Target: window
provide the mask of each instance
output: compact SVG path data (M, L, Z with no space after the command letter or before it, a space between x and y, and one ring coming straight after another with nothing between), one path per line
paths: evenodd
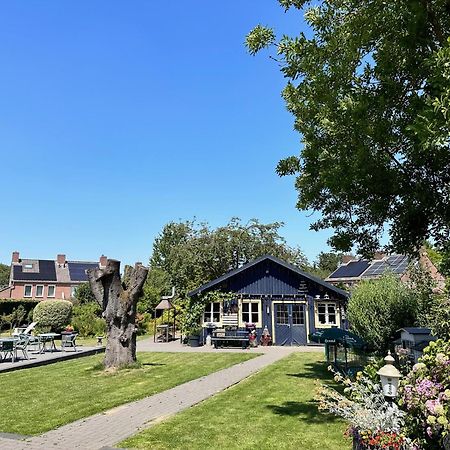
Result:
M25 285L24 288L24 297L32 297L32 285Z
M37 285L36 288L35 296L39 298L43 297L44 291L44 286L42 285Z
M292 309L292 315L293 325L303 325L305 324L304 313L304 309L303 305L295 304L293 304Z
M53 285L49 285L48 288L47 297L51 298L55 297L55 286Z
M289 317L288 310L288 305L282 304L278 304L276 307L276 323L279 325L285 325L289 324L289 320L288 315Z
M77 286L71 286L71 298L74 298L76 293Z
M23 267L26 269L33 269L33 264L31 263L25 263Z
M206 306L203 319L204 323L215 322L220 322L220 302L213 302Z
M318 320L320 324L329 325L335 325L336 323L336 304L334 303L318 303Z
M242 302L242 316L241 318L243 323L253 323L255 324L259 322L259 302Z

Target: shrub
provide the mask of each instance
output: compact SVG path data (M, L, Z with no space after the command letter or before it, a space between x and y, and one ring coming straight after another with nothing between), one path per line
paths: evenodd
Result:
M34 307L33 319L37 324L38 331L52 331L57 332L61 331L64 327L70 323L72 312L72 302L65 300L44 300L37 304L35 308Z
M400 328L414 325L416 321L418 300L413 290L405 286L394 274L385 274L380 279L361 282L353 292L348 305L348 318L352 331L366 341L369 346L380 353L384 353L388 348L393 335Z
M105 320L101 318L101 307L96 303L86 303L86 304L73 307L73 315L71 324L78 333L82 336L93 336L104 335L106 332L106 324Z
M89 283L82 283L76 288L74 296L76 303L82 305L87 303L96 302L95 297L92 291Z

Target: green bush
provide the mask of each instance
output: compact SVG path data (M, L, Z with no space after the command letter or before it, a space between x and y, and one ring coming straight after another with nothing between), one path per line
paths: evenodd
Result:
M65 300L44 300L37 304L34 310L33 317L33 321L37 322L37 327L39 331L48 331L59 332L70 323L72 315L72 302Z
M86 304L73 307L73 315L71 324L75 330L82 336L94 336L105 335L106 331L106 324L105 320L101 318L101 307L96 303L86 303Z

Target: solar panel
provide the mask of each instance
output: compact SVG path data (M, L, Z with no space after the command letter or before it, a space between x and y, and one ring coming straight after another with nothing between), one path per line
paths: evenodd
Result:
M366 270L362 276L363 278L366 277L372 277L381 275L387 270L389 266L387 265L385 261L377 261L373 263L372 263L368 269Z
M98 263L86 263L82 262L78 263L72 262L68 262L68 266L69 270L70 278L73 281L88 281L86 270L98 267Z
M39 272L23 272L21 265L13 265L13 274L14 280L31 281L35 280L38 281L57 281L56 275L55 262L52 260L39 260Z
M341 266L334 272L328 277L330 278L357 277L366 270L369 266L369 262L365 260L358 261L352 261L345 265Z

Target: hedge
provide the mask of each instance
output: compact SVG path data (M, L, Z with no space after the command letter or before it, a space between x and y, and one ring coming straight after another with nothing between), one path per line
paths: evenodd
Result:
M23 299L18 300L14 299L0 299L0 315L7 314L11 314L18 306L23 306L27 313L27 316L30 311L34 309L36 305L40 302L39 300L29 299L31 300Z

